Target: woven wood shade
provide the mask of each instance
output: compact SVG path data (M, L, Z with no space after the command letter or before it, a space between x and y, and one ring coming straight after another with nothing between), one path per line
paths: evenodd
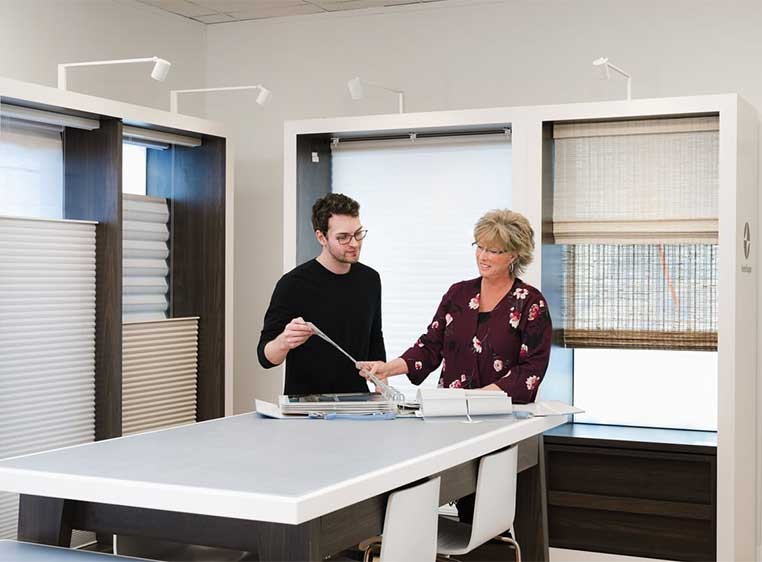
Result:
M567 347L633 348L717 351L717 246L700 244L648 245L595 244L591 245L570 245L566 247L563 262L565 291L562 298L561 327L556 334L557 343Z
M715 245L718 241L719 123L716 116L692 118L641 120L595 123L563 123L554 125L554 162L553 235L556 244L706 243Z

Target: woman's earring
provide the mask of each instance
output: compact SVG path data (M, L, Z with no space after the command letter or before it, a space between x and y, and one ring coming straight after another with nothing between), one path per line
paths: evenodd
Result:
M509 266L510 273L513 274L514 270L514 268L515 260L511 262Z

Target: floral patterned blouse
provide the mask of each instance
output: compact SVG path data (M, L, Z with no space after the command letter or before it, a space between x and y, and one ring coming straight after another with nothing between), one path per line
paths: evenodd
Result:
M442 364L439 386L454 388L480 388L495 383L511 397L514 403L533 402L548 365L552 338L552 328L550 314L544 297L538 290L517 278L510 290L483 321L479 323L480 278L454 284L444 296L426 333L402 355L408 366L408 376L414 384L421 384L428 374Z

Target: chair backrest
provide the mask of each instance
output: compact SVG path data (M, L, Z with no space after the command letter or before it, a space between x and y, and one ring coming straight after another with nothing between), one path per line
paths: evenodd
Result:
M500 452L485 456L480 460L475 497L473 520L471 534L468 547L469 551L512 528L516 507L517 455L517 445Z
M381 544L381 562L434 562L437 554L437 539L440 478L438 477L421 484L390 494L387 505Z

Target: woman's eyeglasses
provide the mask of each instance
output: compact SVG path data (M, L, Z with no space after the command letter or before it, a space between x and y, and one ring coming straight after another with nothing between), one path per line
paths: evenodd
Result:
M364 239L368 233L368 229L359 230L352 234L348 233L340 233L336 235L336 239L339 244L344 245L348 244L353 237L358 242Z
M491 248L487 248L483 247L476 242L473 242L472 245L478 253L479 252L486 253L487 255L494 256L503 255L509 252L506 250L499 250Z

